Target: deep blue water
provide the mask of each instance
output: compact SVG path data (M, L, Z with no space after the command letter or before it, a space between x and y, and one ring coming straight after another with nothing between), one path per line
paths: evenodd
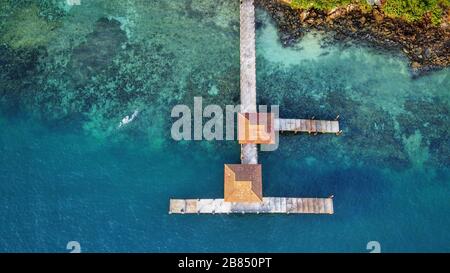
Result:
M29 16L43 7L11 6L7 19L13 23L22 22L24 14L34 23L20 33L10 23L0 32L2 40L14 36L2 50L0 73L0 252L67 252L66 245L69 241L79 241L84 252L242 252L367 252L366 243L377 240L385 252L450 251L450 191L449 150L450 70L444 69L416 79L412 78L405 59L396 52L387 53L356 45L344 48L339 45L321 46L322 33L309 34L293 48L284 48L279 44L275 27L263 11L258 10L258 19L262 24L257 33L258 99L261 104L280 104L282 117L304 117L333 118L339 113L344 134L340 137L330 136L287 135L282 137L278 151L260 154L263 171L263 195L268 196L335 196L335 215L168 215L168 198L217 198L223 196L223 163L239 163L239 145L234 142L176 142L170 139L170 108L177 103L192 104L193 96L203 96L204 101L222 105L235 103L239 97L239 59L238 4L231 1L195 1L187 6L185 1L82 1L82 5L70 8L61 2L61 18ZM117 125L125 115L131 115L136 108L141 112L127 127L118 129ZM56 21L56 30L47 31L46 27Z

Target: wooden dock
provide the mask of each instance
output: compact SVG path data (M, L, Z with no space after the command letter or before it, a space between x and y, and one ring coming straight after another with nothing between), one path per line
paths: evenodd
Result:
M240 88L241 110L242 113L254 113L257 111L256 106L256 56L255 23L255 15L254 0L241 0L240 9Z
M275 119L275 130L282 132L289 131L297 132L318 133L329 133L340 134L339 121L322 120L306 119Z
M333 202L333 198L297 198L275 197L264 197L262 203L237 203L225 202L224 199L171 199L169 213L178 214L215 214L246 213L291 214L334 214Z
M256 56L255 23L255 15L254 0L241 0L240 9L240 89L241 111L243 113L257 113L256 100ZM241 145L241 164L257 164L258 160L258 156L257 145L253 144Z
M241 164L258 164L258 154L257 145L255 144L244 144L242 145L241 146Z
M239 202L225 202L224 199L170 199L169 214L203 214L258 213L279 214L334 214L333 198L299 198L277 197L259 197L256 203L240 196ZM241 113L257 113L256 98L256 66L255 13L254 0L240 0L240 87ZM340 133L338 121L311 120L301 119L274 119L273 130L315 133ZM241 185L258 185L262 188L262 182L256 183L260 177L247 175L241 180L235 175L241 173L236 171L235 173L224 174L224 188L232 182L232 186L239 189L243 189L243 193L248 193L247 188ZM246 143L241 145L241 168L250 169L256 166L247 164L258 164L258 155L257 144L250 144ZM229 197L228 197L227 201L237 201ZM224 196L231 195L225 191Z

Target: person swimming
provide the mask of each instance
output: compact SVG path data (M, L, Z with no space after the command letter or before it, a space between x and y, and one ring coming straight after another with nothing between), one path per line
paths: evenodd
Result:
M139 113L138 109L137 111L136 109L131 116L131 119L128 115L124 117L120 123L119 124L118 128L120 128L125 125L130 123L131 122L136 118Z

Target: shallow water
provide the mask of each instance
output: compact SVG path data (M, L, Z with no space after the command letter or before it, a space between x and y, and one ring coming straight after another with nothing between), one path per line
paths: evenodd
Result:
M84 252L178 251L273 251L366 252L367 241L380 241L382 251L450 251L450 195L449 148L450 70L446 69L415 79L411 78L406 59L396 53L379 52L363 46L323 45L323 33L310 33L298 44L291 48L283 48L278 40L275 26L263 11L258 10L257 55L258 100L262 104L280 104L282 117L301 117L334 118L339 113L344 134L340 136L282 135L278 151L260 154L263 170L264 196L335 196L335 214L331 216L299 215L167 215L169 197L210 198L223 196L223 163L239 163L239 146L233 142L176 142L170 139L171 107L180 103L193 104L193 96L203 96L204 104L211 103L222 105L237 103L239 99L239 5L233 1L81 1L81 5L70 7L60 0L61 16L57 17L53 6L42 16L43 6L12 6L4 11L8 22L21 22L21 16L41 10L41 16L30 16L35 22L20 33L10 24L0 30L2 44L7 37L16 37L1 48L0 85L0 197L0 251L22 251L66 252L67 241L79 241ZM119 129L120 120L139 109L139 115L129 124Z

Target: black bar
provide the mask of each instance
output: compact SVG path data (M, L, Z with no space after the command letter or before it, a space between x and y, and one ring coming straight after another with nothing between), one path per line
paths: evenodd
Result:
M36 271L39 266L45 269L65 270L69 269L84 272L96 268L104 270L108 269L115 270L125 270L129 272L133 269L146 272L158 272L162 271L175 272L284 272L279 270L288 269L293 272L300 272L313 269L318 270L355 269L360 271L371 270L385 270L395 265L401 266L402 269L413 268L423 265L430 265L437 266L441 263L444 267L449 258L450 254L323 254L265 254L261 253L255 254L234 254L230 253L220 254L179 253L175 254L89 254L84 253L80 254L0 254L0 264L6 268L18 269L23 266L28 268L31 264Z

